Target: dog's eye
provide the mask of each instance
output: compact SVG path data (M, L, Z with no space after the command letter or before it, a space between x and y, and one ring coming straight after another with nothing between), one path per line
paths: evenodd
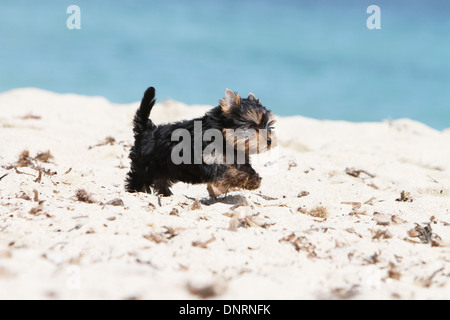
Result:
M256 124L250 124L249 127L251 129L256 130L258 128Z

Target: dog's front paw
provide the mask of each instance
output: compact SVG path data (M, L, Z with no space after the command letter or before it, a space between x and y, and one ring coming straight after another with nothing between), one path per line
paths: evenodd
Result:
M250 190L254 190L259 188L260 187L262 178L257 174L255 174L250 177L245 184L245 189Z

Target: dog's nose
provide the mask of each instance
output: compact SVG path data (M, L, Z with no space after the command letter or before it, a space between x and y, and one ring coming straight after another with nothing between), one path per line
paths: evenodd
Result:
M270 146L272 142L271 138L268 138L267 141L267 145Z

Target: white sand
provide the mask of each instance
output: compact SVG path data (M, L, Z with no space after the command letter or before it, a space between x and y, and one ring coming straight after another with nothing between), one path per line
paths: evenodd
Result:
M7 173L0 181L0 299L16 298L179 299L207 297L225 299L328 299L345 298L368 299L450 299L450 130L438 132L420 123L408 120L378 123L356 123L313 120L301 117L278 118L277 126L280 148L256 158L255 168L264 177L260 190L235 192L216 202L209 200L205 186L174 185L174 196L160 199L153 195L125 193L122 183L130 165L127 158L132 139L131 121L138 104L114 105L103 98L56 94L36 89L20 89L0 94L0 177ZM158 123L197 116L206 112L207 106L188 106L175 102L164 102L155 106L151 119ZM10 168L26 148L32 157L49 149L54 158L48 163L33 160L34 164L58 174L38 176L38 172L31 167ZM407 234L416 224L429 222L433 215L432 232L440 236L434 240L435 247ZM79 202L74 194L81 188L87 190L98 203ZM318 206L325 207L329 218L313 217L302 212L309 212ZM409 192L413 202L396 201L403 190ZM346 174L346 167L364 171L359 178ZM120 198L125 206L102 205L113 198ZM108 135L115 139L115 143L88 148L103 142ZM202 202L200 209L192 210L195 198ZM22 119L27 115L38 115L39 119ZM37 191L40 203L34 201L33 189ZM308 195L297 197L304 190Z

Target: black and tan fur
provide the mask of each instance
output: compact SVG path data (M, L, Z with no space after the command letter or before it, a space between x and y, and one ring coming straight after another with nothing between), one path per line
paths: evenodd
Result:
M134 118L134 131L135 143L130 152L131 168L126 180L126 190L130 192L154 192L166 196L171 195L170 187L177 182L183 182L193 184L203 183L208 185L208 191L211 196L217 196L238 189L256 190L260 186L261 178L250 165L250 155L266 151L276 146L276 138L272 130L275 122L273 115L267 108L261 105L261 101L250 93L246 99L242 99L239 95L227 89L224 98L219 101L219 106L213 108L202 117L190 120L186 120L157 126L149 118L150 112L155 103L155 89L151 86L145 93L140 106ZM245 158L243 163L219 163L215 160L224 155L216 154L203 157L202 163L178 164L173 163L171 156L172 150L178 142L172 141L171 136L173 131L180 128L188 130L191 134L192 139L194 135L194 121L201 121L203 133L209 129L216 129L223 133L223 150L226 150L227 144L232 145L235 152L244 151ZM238 136L233 138L226 135L229 130L241 130L252 134L241 138ZM207 146L208 142L202 141L202 150Z

